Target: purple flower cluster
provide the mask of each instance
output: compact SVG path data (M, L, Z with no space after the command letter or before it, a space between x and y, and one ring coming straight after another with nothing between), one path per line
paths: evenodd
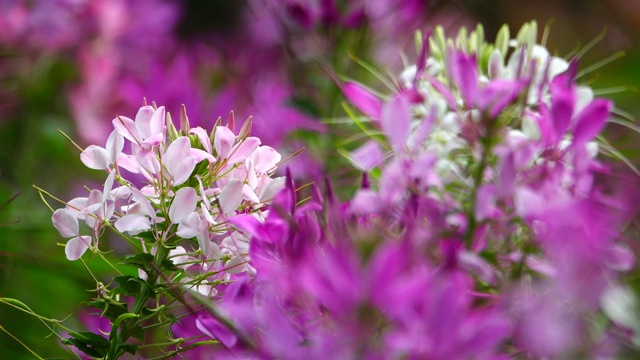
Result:
M607 189L597 177L609 174L605 164L596 158L599 146L595 139L609 118L612 105L608 100L594 98L590 89L575 84L577 64L553 57L531 40L536 25L528 24L515 41L506 36L504 47L477 42L481 29L455 44L431 38L426 41L416 66L409 67L400 78L398 91L381 100L361 84L349 83L344 87L347 97L369 118L371 140L350 155L353 164L370 174L350 203L339 204L328 185L324 195L314 184L307 199L301 200L291 180L274 201L264 222L243 214L230 221L251 239L249 250L255 276L238 279L219 294L221 300L188 317L173 329L180 337L195 336L218 340L219 345L192 351L193 357L248 358L354 358L503 359L515 357L538 358L613 358L623 344L636 343L640 323L634 314L635 298L618 279L620 272L633 268L633 253L621 242L621 230L630 214L629 200Z

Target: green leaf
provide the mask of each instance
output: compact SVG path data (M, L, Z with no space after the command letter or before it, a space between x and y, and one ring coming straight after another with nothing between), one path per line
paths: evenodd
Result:
M109 346L109 341L102 336L91 332L71 332L72 338L67 338L62 340L64 344L74 346L87 355L96 358L103 358L108 350Z
M146 286L143 280L137 277L126 275L128 276L120 276L113 279L119 284L119 288L115 289L116 293L128 295L134 297L140 296L140 291L142 286Z
M118 302L112 299L100 299L86 303L90 306L98 309L102 311L101 317L102 315L112 322L116 320L121 314L129 312L127 306L125 303Z

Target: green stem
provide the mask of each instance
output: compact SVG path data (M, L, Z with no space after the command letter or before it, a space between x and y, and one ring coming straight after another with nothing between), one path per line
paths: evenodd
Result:
M160 242L158 245L154 258L152 270L148 276L146 282L146 286L141 286L139 293L135 300L131 313L140 315L147 302L151 297L149 289L154 289L161 274L161 265L163 261L167 259L170 250ZM108 353L104 360L114 360L120 357L123 353L118 344L124 344L132 336L132 331L139 322L141 317L139 316L124 320L120 327L120 331L115 339L111 339Z

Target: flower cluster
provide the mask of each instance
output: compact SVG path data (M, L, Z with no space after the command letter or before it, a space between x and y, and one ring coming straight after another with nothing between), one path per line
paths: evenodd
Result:
M68 241L65 247L66 258L73 261L80 259L89 249L93 254L103 255L98 242L107 227L129 242L139 252L123 261L139 268L138 282L145 282L152 289L161 278L166 285L182 284L187 291L196 291L206 296L216 296L216 285L229 283L233 274L246 272L254 276L255 270L249 263L249 238L238 232L230 220L241 214L261 221L268 212L265 207L284 185L284 179L271 177L281 159L280 154L269 146L262 146L259 138L250 136L252 120L248 119L236 135L233 112L226 127L222 126L220 117L210 133L200 127L191 128L184 106L180 115L181 129L176 129L165 107L142 105L133 120L122 115L113 119L113 130L104 147L92 145L83 150L79 158L88 168L105 171L107 175L103 189L91 189L87 197L78 197L68 201L65 207L54 211L52 218L53 224ZM133 313L140 311L150 297L127 294L136 298L137 309ZM88 235L82 235L79 222L84 222L90 230Z
M439 32L426 41L419 59L400 76L398 91L382 100L357 82L344 85L346 95L369 119L372 140L349 155L355 166L369 173L355 197L347 204L339 204L328 186L324 195L314 186L308 199L299 202L292 182L276 198L264 223L245 215L230 220L251 239L250 253L257 275L226 287L221 303L211 304L173 329L180 336L202 336L219 341L220 346L193 351L192 356L203 359L214 354L222 358L371 358L492 359L519 356L531 358L614 357L622 343L637 342L638 319L632 315L635 298L618 280L618 274L633 267L634 256L620 240L620 230L629 216L629 206L618 194L607 192L596 176L607 174L606 166L596 158L599 146L594 139L604 126L612 106L608 100L593 98L592 90L575 84L577 62L551 57L543 47L534 43L536 28L528 23L514 41L503 28L497 45L485 44L481 30L459 36L458 41L438 41Z
M371 139L345 156L363 173L362 186L349 201L341 204L327 179L323 190L315 184L296 188L289 170L286 177L271 179L281 155L250 135L252 120L247 120L236 135L233 115L225 127L219 119L211 132L191 127L183 107L178 131L163 107L143 105L134 120L117 116L105 147L89 146L80 155L85 166L108 173L103 189L91 190L88 196L73 199L53 214L53 224L68 241L65 248L68 260L79 260L87 250L102 257L98 242L105 228L113 229L141 252L121 260L139 269L139 276L119 276L116 289L99 288L100 297L92 302L110 321L109 339L73 332L67 342L90 355L110 359L138 351L131 337L141 338L142 328L171 324L171 356L186 352L189 358L370 359L400 359L613 358L624 344L640 346L640 319L632 313L637 301L618 275L634 267L634 255L621 239L622 230L631 213L632 191L623 196L607 187L608 166L597 156L608 148L597 137L611 116L612 102L594 97L592 89L577 84L577 61L557 58L536 42L537 24L528 22L512 40L507 27L502 28L494 45L485 42L482 27L449 40L439 28L425 41L419 36L419 59L399 76L393 93L382 97L357 82L347 82L342 88L347 99L364 115L352 117ZM294 2L289 8L303 25L330 18L313 16ZM82 221L91 229L90 236L79 230ZM134 299L133 306L120 299L120 294ZM161 321L154 325L144 322L155 316ZM176 302L180 304L170 311L165 307Z

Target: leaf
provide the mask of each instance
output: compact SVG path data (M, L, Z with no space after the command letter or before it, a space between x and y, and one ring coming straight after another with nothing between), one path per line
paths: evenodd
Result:
M128 312L127 304L123 303L117 302L111 299L100 299L95 301L87 302L86 304L102 311L101 316L105 317L112 322L124 313Z
M128 276L123 276L115 277L114 280L118 283L119 287L115 291L118 293L128 295L134 297L138 297L140 294L141 287L146 285L143 280L139 278L127 275Z
M64 344L74 346L87 355L96 358L103 358L107 353L109 346L109 341L105 338L97 334L90 332L71 332L72 338L67 338L62 340Z
M154 256L148 253L140 253L135 255L128 255L122 258L120 264L130 265L141 269L146 272L150 272L153 267Z

